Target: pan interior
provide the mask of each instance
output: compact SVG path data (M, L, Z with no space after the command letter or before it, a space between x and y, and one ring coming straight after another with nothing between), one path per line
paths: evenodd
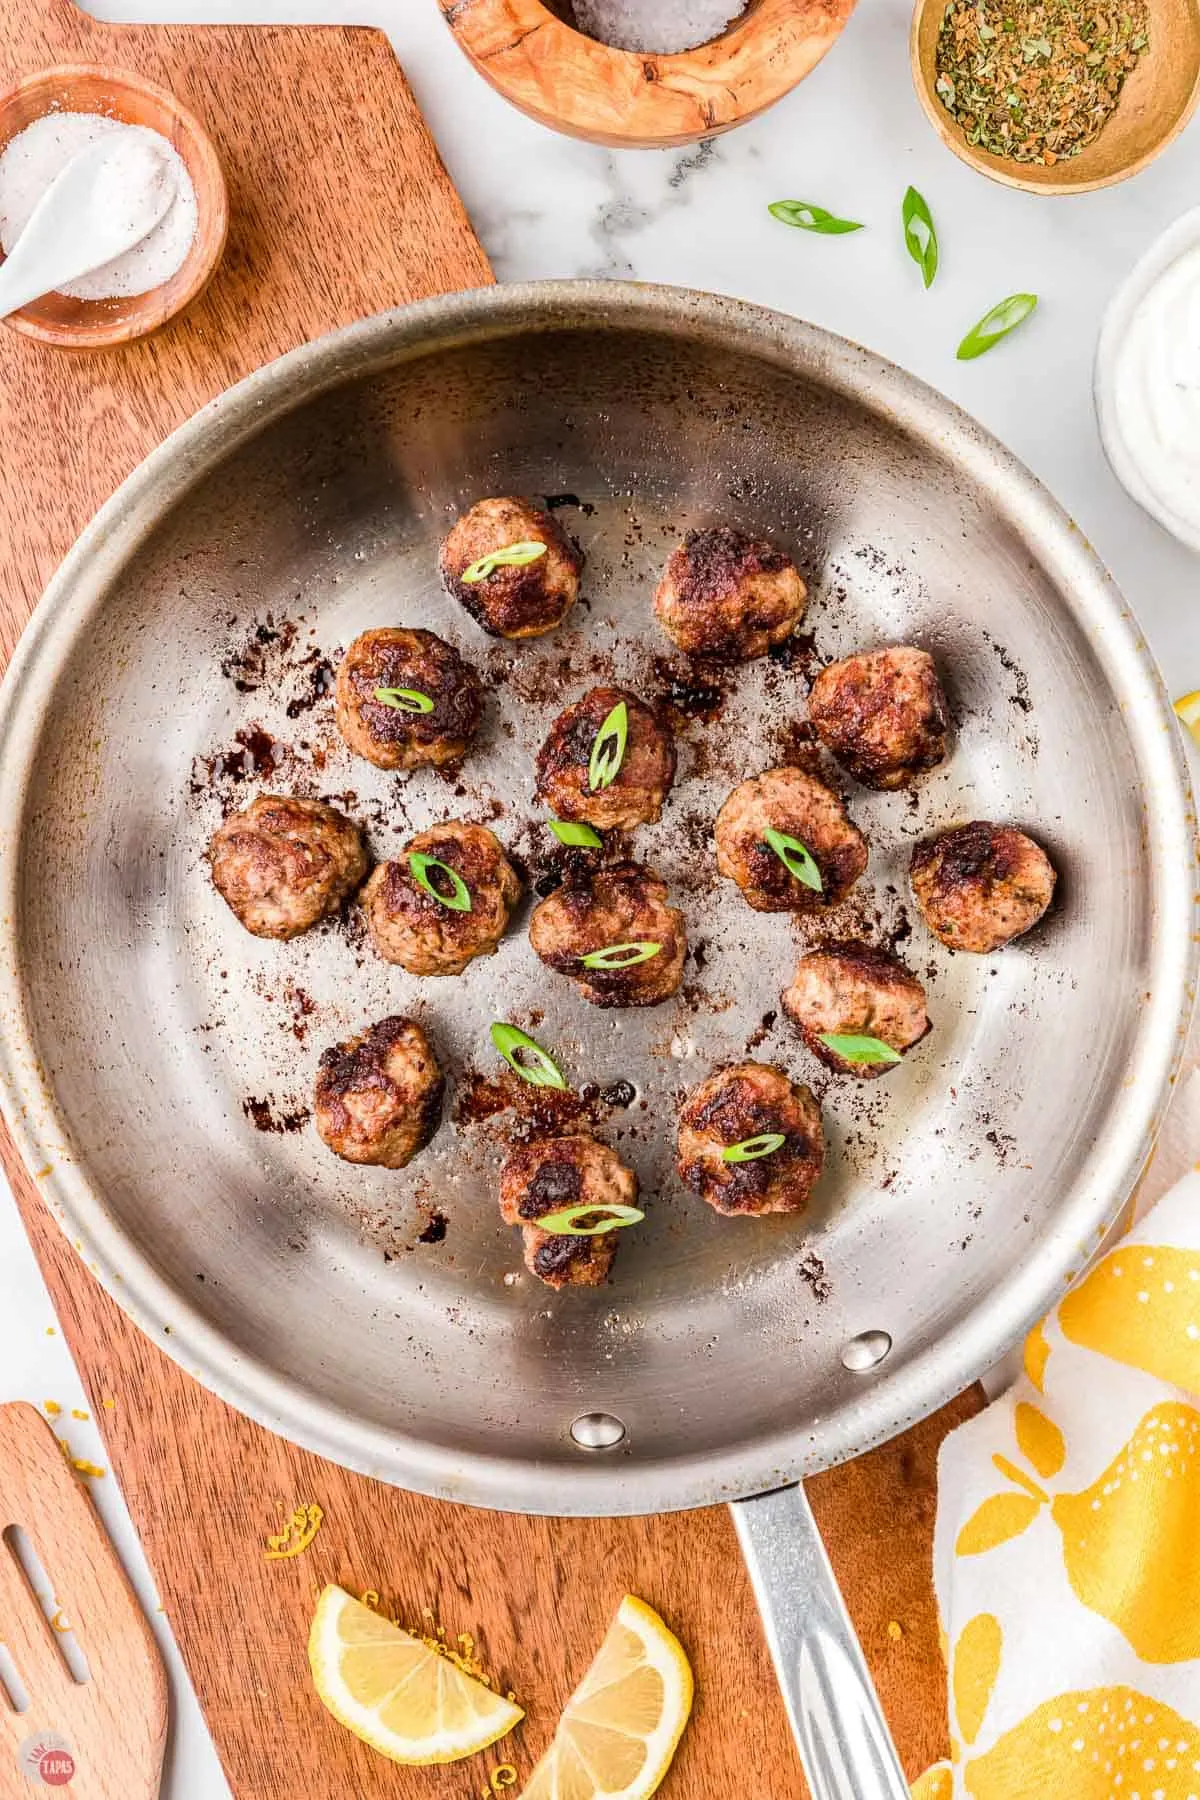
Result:
M891 1380L1038 1252L1119 1091L1147 985L1153 911L1139 774L1127 729L1091 642L1004 507L931 440L781 360L678 331L585 326L443 344L333 385L196 477L118 572L69 651L41 725L22 823L19 915L29 1020L68 1140L125 1238L238 1357L317 1401L383 1474L475 1498L511 1498L457 1473L503 1459L559 1473L563 1508L581 1458L568 1427L581 1412L612 1412L629 1428L615 1484L663 1463L696 1464L789 1434L798 1458L864 1391L840 1358L855 1333L886 1330L896 1347L873 1381ZM591 1010L533 957L521 913L500 952L455 981L418 980L377 960L354 927L324 928L285 947L249 938L213 893L202 854L223 807L272 788L328 796L366 824L376 857L446 815L482 819L542 875L551 849L532 798L532 758L553 713L598 680L663 694L677 665L649 610L657 570L683 530L728 518L792 548L812 589L807 622L819 661L892 640L925 644L940 662L957 724L952 759L910 798L848 791L873 850L862 893L832 925L892 942L928 984L932 1037L886 1080L858 1085L825 1076L785 1025L778 996L814 927L752 912L714 870L710 820L735 781L794 754L805 709L804 659L754 665L729 682L720 718L682 728L679 779L660 825L639 832L635 849L668 879L686 913L693 952L681 997L646 1013ZM530 1021L576 1082L635 1090L593 1103L598 1132L637 1168L650 1217L624 1240L609 1288L552 1295L527 1274L494 1205L495 1176L515 1114L488 1113L494 1018ZM784 1065L823 1099L830 1161L808 1220L722 1220L685 1192L673 1171L673 1120L680 1092L716 1064L750 1055ZM338 747L323 669L367 625L421 623L455 641L490 681L484 747L458 777L382 775ZM587 555L583 603L557 634L517 647L489 640L438 587L435 549L455 512L478 497L509 492L551 496ZM402 1174L342 1166L302 1120L322 1048L394 1011L425 1021L451 1077L449 1119L429 1152ZM905 873L913 842L935 829L980 816L1032 828L1061 870L1060 903L1038 933L995 957L953 957L935 945L909 903ZM656 1506L705 1497L695 1482L645 1495Z

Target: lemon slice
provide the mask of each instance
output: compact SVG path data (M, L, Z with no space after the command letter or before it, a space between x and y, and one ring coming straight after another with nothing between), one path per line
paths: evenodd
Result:
M553 1741L524 1788L521 1800L649 1800L665 1777L691 1710L694 1680L685 1652L660 1617L641 1600L626 1596L587 1674L568 1702Z
M1200 690L1196 690L1174 701L1174 710L1196 741L1200 745Z
M524 1716L522 1710L458 1668L451 1660L374 1612L339 1587L327 1586L320 1596L309 1636L309 1661L318 1695L329 1711L356 1736L396 1762L418 1765L449 1763L476 1754L509 1733Z

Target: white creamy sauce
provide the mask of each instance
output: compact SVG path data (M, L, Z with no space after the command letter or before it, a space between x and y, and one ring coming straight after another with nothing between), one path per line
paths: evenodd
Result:
M1147 487L1162 506L1200 533L1200 249L1199 245L1183 254L1159 276L1136 306L1115 357L1112 389L1117 431L1129 458Z
M81 150L115 133L123 139L122 155L105 168L103 181L97 183L97 202L111 216L132 226L144 216L153 217L153 198L166 182L174 195L162 219L132 249L60 290L73 298L96 299L137 296L163 284L182 267L197 231L198 210L194 188L183 159L166 138L148 127L133 126L103 115L52 111L33 122L7 144L0 156L0 247L9 254L46 189Z

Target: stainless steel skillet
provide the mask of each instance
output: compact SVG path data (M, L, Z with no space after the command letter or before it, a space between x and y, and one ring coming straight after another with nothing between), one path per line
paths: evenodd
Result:
M1129 1192L1149 1145L1181 1043L1194 964L1192 848L1185 777L1158 677L1118 596L1077 533L1027 472L944 399L867 352L788 319L708 296L611 284L550 284L457 296L365 322L275 363L206 409L127 481L63 565L17 652L0 707L9 824L0 839L0 1072L8 1121L57 1213L124 1306L219 1393L275 1429L353 1467L461 1502L552 1513L647 1512L772 1491L897 1431L969 1382L1049 1302ZM701 951L680 1001L645 1015L594 1014L548 979L519 933L458 983L418 983L373 961L351 934L323 932L283 949L247 939L214 899L199 855L222 806L268 785L343 796L384 856L436 816L483 816L535 866L544 849L530 793L531 755L552 712L598 678L671 687L647 605L653 575L678 531L729 516L793 546L814 589L808 624L822 657L902 636L928 645L944 669L958 723L954 759L908 801L854 792L851 807L873 842L868 897L834 924L891 936L927 978L936 1031L902 1069L866 1090L825 1081L778 1022L778 996L801 939L786 919L753 916L713 874L707 826L729 785L790 752L804 699L797 668L769 663L737 678L717 719L688 727L672 806L637 847L675 887ZM530 1018L579 1085L633 1084L631 1105L596 1099L597 1129L638 1167L651 1209L604 1292L551 1297L526 1278L491 1196L508 1115L487 1115L487 1021ZM671 1171L671 1118L679 1089L747 1048L823 1086L832 1164L809 1223L724 1221L686 1199ZM322 667L366 623L429 622L472 653L494 685L485 747L457 791L436 776L387 780L341 754L332 738ZM462 1115L405 1177L337 1166L302 1121L318 1051L369 1018L407 1008L427 1020L455 1080ZM485 641L437 590L433 548L456 508L487 491L552 495L588 553L587 605L555 636L517 650ZM1011 818L1038 831L1063 871L1061 903L1038 934L994 959L945 956L906 913L903 872L915 837L973 815ZM892 1793L897 1775L881 1738L874 1778L820 1762L807 1694L859 1678L795 1487L737 1512L762 1592L773 1586L768 1552L795 1554L777 1646L818 1792ZM826 1624L798 1650L808 1600L827 1606Z

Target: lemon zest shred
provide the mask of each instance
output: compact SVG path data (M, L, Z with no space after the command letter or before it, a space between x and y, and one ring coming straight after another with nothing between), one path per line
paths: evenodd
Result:
M88 1421L90 1417L89 1413L85 1410L80 1408L73 1408L71 1411L71 1417L76 1420L81 1421Z
M62 1408L60 1404L53 1400L45 1400L43 1403L43 1409L48 1418L53 1418L58 1416L62 1413Z
M89 1478L103 1478L107 1472L105 1468L83 1458L70 1458L71 1466L79 1474Z
M267 1549L263 1552L265 1560L283 1560L293 1558L307 1549L315 1537L323 1521L324 1513L319 1504L312 1502L299 1504L292 1512L284 1528L276 1534L269 1534L267 1538Z
M493 1771L490 1777L490 1785L494 1793L515 1785L518 1779L518 1772L512 1764L501 1764Z

